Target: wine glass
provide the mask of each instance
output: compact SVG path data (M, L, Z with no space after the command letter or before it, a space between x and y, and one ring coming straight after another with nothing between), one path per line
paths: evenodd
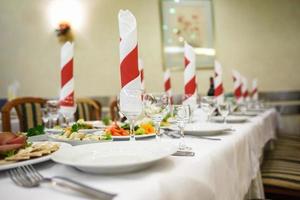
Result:
M229 103L227 102L222 102L224 103L219 103L218 106L218 112L220 113L224 120L224 124L226 124L226 119L229 114L230 109L229 107Z
M49 117L48 109L46 108L41 108L42 115L42 119L43 123L46 128L50 128L50 124Z
M147 117L151 118L155 125L156 135L156 139L159 139L160 131L160 124L163 119L164 116L168 113L169 109L169 98L166 94L158 95L149 94L145 94L143 97L143 100L144 112Z
M182 104L184 105L188 105L190 110L190 114L189 121L191 124L194 112L197 108L198 107L197 102L197 96L199 95L195 94L193 95L189 94L185 94L183 95Z
M142 90L134 89L123 89L122 91L121 89L120 95L118 99L120 108L120 112L126 117L130 124L130 141L134 141L135 140L134 127L135 121L142 112L142 106L143 108L142 101Z
M57 100L48 100L46 103L46 108L48 112L50 124L53 126L56 124L59 117L59 101Z
M206 113L208 117L207 116L207 120L209 123L212 114L213 114L217 106L217 102L215 98L216 97L210 96L205 96L201 98L201 109Z
M76 111L77 107L77 106L75 103L74 106L70 107L68 107L60 108L59 112L60 112L65 120L66 126L67 127L69 127L71 122L75 121L74 120L74 115Z
M231 97L229 97L225 100L228 102L229 106L229 114L231 114L235 112L238 106L238 105L235 98Z
M184 128L186 123L188 123L190 115L189 105L173 105L172 110L173 113L172 114L175 120L176 124L180 130L180 137L179 150L190 150L191 148L187 146L186 146L184 138Z

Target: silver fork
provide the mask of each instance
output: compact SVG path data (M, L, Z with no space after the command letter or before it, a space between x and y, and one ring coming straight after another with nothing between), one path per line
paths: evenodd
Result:
M40 186L40 184L45 183L50 183L55 186L57 185L66 188L79 192L80 192L86 195L94 197L97 197L98 199L109 200L113 199L116 195L111 193L106 192L93 188L78 182L65 177L56 176L52 177L51 178L42 176L32 165L25 165L27 166L23 166L13 169L9 170L8 173L11 179L16 185L29 188L36 187Z

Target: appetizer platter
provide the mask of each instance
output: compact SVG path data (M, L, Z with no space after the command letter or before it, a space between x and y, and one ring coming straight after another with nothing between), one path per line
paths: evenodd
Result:
M0 134L0 171L24 165L33 164L49 160L52 153L56 152L56 151L62 147L71 146L63 143L49 142L29 142L25 134L16 134L8 132L4 132Z

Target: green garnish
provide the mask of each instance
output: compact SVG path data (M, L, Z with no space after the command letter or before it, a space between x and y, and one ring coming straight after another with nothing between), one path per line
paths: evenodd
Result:
M170 117L171 117L171 113L169 113L163 118L162 122L167 122Z
M110 123L110 117L106 116L104 117L103 117L102 121L104 125L108 126Z
M27 134L28 137L40 135L44 134L44 126L42 125L37 125L36 127L28 129Z
M122 125L121 128L126 129L124 130L129 130L130 128L130 127L129 123L126 123Z
M1 154L6 158L7 157L8 157L12 156L16 154L17 150L10 150L8 151L7 151Z
M79 128L77 123L76 123L72 125L71 129L71 133L76 132L78 132Z

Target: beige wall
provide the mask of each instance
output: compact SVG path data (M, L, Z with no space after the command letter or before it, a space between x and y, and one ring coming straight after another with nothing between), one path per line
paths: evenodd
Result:
M250 78L257 77L259 81L260 89L265 91L300 90L300 67L298 63L300 48L300 0L266 0L262 1L256 0L215 0L214 3L217 57L224 66L224 84L227 91L232 90L231 69L235 67ZM151 91L162 91L162 69L159 6L158 0L81 0L86 10L86 22L80 31L76 33L75 77L76 91L77 96L88 96L113 95L118 93L120 84L119 78L118 35L117 13L119 9L130 9L136 16L138 23L139 52L144 61L145 68L146 90ZM7 85L17 79L21 84L20 95L57 96L59 87L59 52L60 48L48 19L47 10L50 0L0 0L0 97L5 97L7 93ZM212 71L198 71L198 79L201 92L207 92L208 78ZM182 72L173 72L172 83L176 94L182 91Z

